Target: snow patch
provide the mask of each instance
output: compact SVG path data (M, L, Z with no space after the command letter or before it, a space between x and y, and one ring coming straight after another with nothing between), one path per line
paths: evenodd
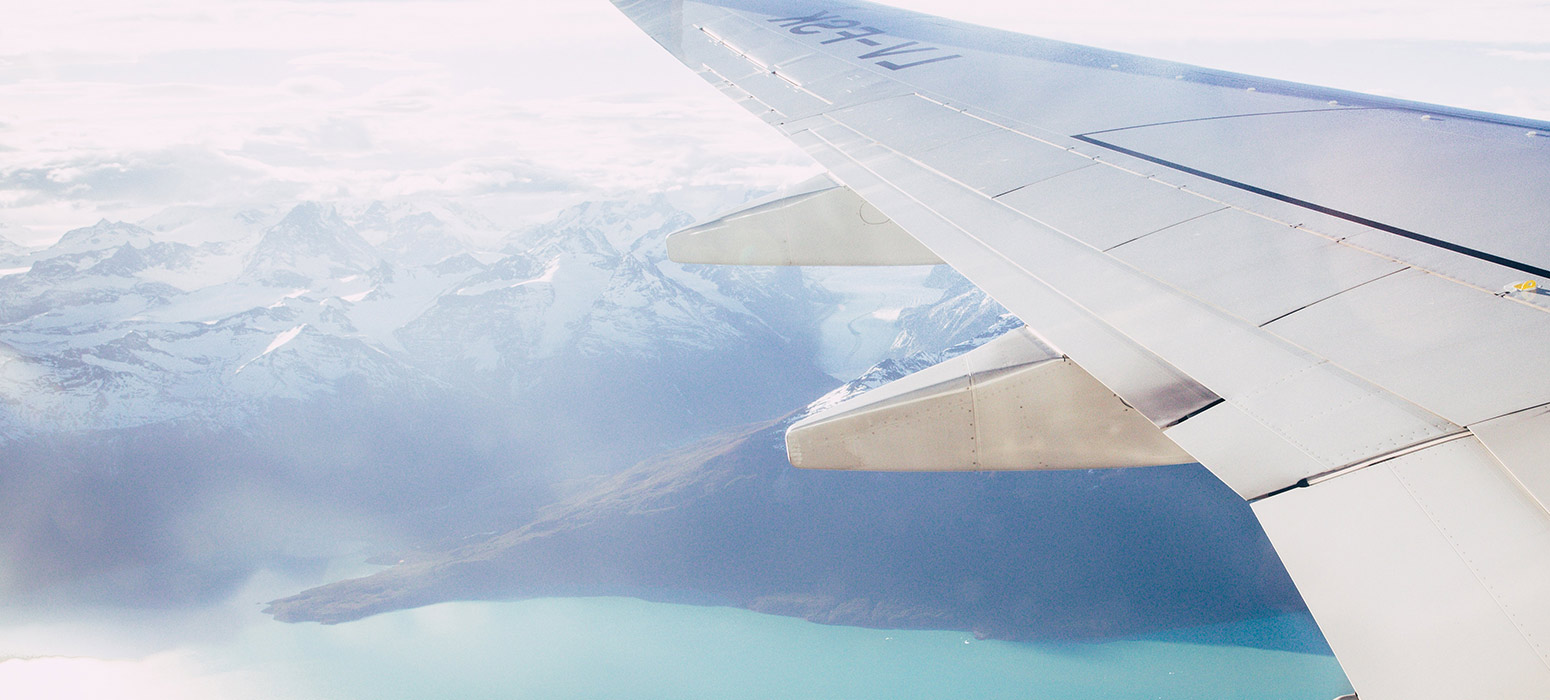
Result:
M544 272L538 277L517 284L512 286L518 286L540 282L552 282L560 264L558 258L547 264Z
M2 277L19 274L27 272L31 269L31 265L26 267L10 268L0 268L0 277Z
M253 358L245 362L235 370L234 374L240 374L248 365L257 360L270 354L276 350L294 340L308 324L304 323L289 330L282 332L276 336L268 346L259 354Z
M455 294L459 296L475 296L501 289L510 289L537 283L552 283L559 266L559 260L557 259L548 263L543 273L537 277L512 283L496 282L474 285L457 290Z
M287 300L299 297L309 293L313 290L310 289L298 289L284 295L278 300L266 307L271 309L278 308L284 305Z
M258 357L261 357L270 353L290 342L305 328L307 324L303 324L279 334L266 348Z

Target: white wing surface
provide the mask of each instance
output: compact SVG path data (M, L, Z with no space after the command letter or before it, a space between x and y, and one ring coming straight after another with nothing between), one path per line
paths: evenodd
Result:
M1360 695L1366 700L1473 697L1550 699L1550 359L1550 296L1531 287L1550 274L1550 124L1393 100L1220 72L991 30L863 3L742 0L615 0L615 4L681 61L812 154L838 180L1014 312L1039 334L1251 503Z

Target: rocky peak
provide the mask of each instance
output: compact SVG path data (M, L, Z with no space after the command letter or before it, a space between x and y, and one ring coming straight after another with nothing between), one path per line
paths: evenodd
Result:
M150 268L172 268L189 260L193 248L183 244L163 242L152 242L141 248L128 243L117 248L111 255L89 268L90 273L99 275L129 277Z
M475 232L493 230L496 226L481 215L449 204L423 201L386 203L376 200L351 220L362 237L373 243L380 254L396 263L409 267L431 266L449 258L472 251L471 238Z
M74 229L65 233L59 241L45 251L45 257L51 257L97 251L116 249L128 244L137 244L142 247L154 240L154 234L150 231L135 225L123 222L115 222L103 219L92 226L83 228Z
M246 274L262 278L278 279L282 277L288 282L297 276L303 279L329 278L344 274L365 272L376 267L381 262L374 248L356 233L338 214L333 207L313 202L305 202L294 207L280 222L269 228L250 254Z
M21 256L28 252L27 249L7 238L3 235L0 235L0 260L17 257ZM6 229L0 228L0 232Z
M563 210L551 221L522 231L505 238L505 252L529 252L544 257L560 250L593 253L609 256L633 253L647 257L665 257L664 239L666 235L693 223L693 217L672 204L665 195L659 193L620 200L583 203Z

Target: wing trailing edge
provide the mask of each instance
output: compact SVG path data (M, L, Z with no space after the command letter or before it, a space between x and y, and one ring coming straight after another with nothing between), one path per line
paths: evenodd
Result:
M1039 340L1030 330L1022 327L970 352L848 400L794 424L787 432L788 458L799 468L899 471L1048 470L1166 465L1195 461L1156 426L1085 371Z

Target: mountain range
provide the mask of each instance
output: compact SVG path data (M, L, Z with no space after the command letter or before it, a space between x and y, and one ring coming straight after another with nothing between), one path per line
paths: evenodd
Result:
M798 472L784 463L782 427L802 414L960 353L1017 325L1000 307L951 271L892 273L683 266L665 261L664 235L753 193L710 190L575 205L542 224L506 231L457 201L317 202L247 209L174 208L136 224L106 221L70 231L44 250L0 244L0 594L13 601L84 600L122 605L187 605L222 598L260 569L320 570L327 562L370 554L393 565L370 577L331 584L271 604L278 619L340 622L387 610L454 599L613 594L719 603L843 624L953 628L1014 640L1110 636L1301 610L1301 603L1245 506L1197 466L1052 474L849 474ZM847 384L830 375L837 358L871 368ZM883 275L866 296L839 282L864 274ZM868 310L887 297L893 310Z

